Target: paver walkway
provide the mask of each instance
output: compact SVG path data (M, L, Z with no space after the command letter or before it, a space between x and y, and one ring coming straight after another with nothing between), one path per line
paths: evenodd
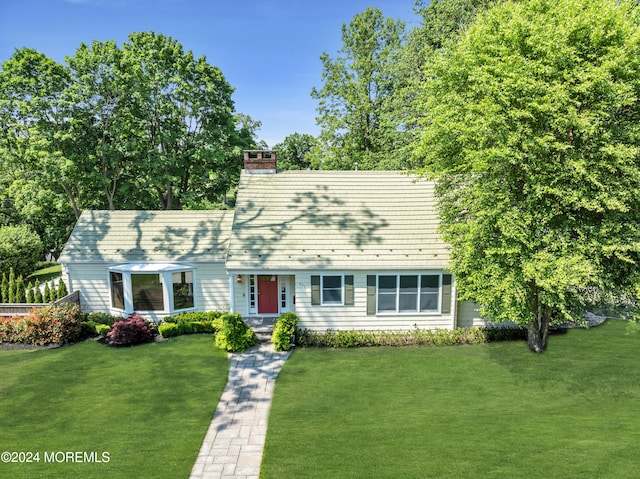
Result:
M258 479L267 427L268 414L276 378L284 362L289 356L289 352L275 352L272 343L261 343L239 354L232 354L228 381L191 473L190 479L251 479Z

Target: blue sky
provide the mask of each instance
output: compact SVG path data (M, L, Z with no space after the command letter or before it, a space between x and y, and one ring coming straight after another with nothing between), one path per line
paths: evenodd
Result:
M233 97L237 111L263 123L257 135L271 147L293 132L317 135L319 130L315 123L317 103L310 96L311 87L321 87L321 63L319 58L323 51L334 57L341 46L341 26L369 6L378 7L385 16L402 19L409 25L418 25L419 17L413 13L413 0L237 0L231 1L204 0L0 0L0 63L9 58L18 47L33 48L62 63L66 55L72 55L82 42L89 44L94 40L115 40L121 45L132 31L154 31L174 38L198 57L205 55L209 63L220 68L227 80L236 89Z

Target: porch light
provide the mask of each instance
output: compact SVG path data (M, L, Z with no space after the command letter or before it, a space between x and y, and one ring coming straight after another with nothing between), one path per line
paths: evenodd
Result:
M236 278L236 282L238 283L242 283L243 281L243 276L241 275L237 275Z

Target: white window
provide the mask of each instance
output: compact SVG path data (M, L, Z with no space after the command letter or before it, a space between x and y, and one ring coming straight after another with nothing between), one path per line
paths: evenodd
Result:
M441 275L437 274L427 275L410 274L404 275L377 275L377 313L439 313Z
M343 305L343 279L342 275L323 275L321 278L321 291L322 305Z
M112 308L128 313L137 312L156 312L171 313L195 308L194 289L194 271L185 265L169 264L127 264L110 268L109 275L109 286Z

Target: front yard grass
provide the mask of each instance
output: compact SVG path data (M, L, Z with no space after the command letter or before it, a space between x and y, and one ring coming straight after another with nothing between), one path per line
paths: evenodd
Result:
M529 352L524 342L500 342L474 346L403 348L323 349L296 349L278 376L269 422L261 474L262 479L311 478L580 478L637 478L640 465L640 414L636 413L640 398L640 371L638 367L640 335L625 335L626 322L611 321L591 330L573 330L550 338L548 351L538 356Z
M0 351L0 451L39 452L39 463L0 463L0 477L23 478L188 478L201 444L227 380L228 368L227 354L215 347L211 336L183 336L166 341L127 348L106 347L91 340L58 349L34 351ZM103 451L109 454L109 462L98 463L45 462L45 452L51 457L52 452L96 452L101 460Z

